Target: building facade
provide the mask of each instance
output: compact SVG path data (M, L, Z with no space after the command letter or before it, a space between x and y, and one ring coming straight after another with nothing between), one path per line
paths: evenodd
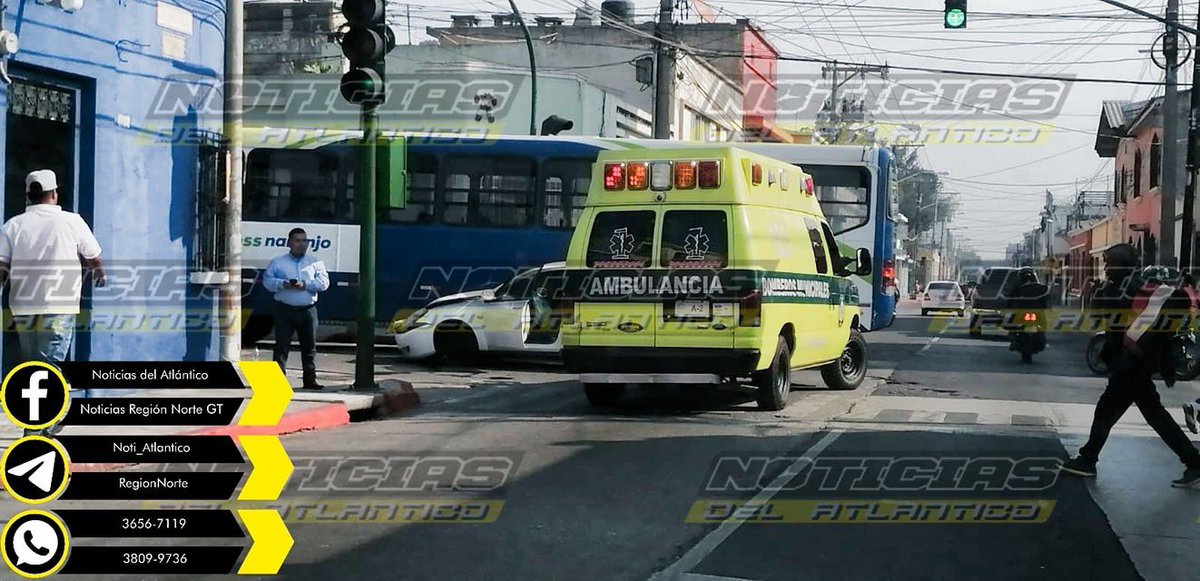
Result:
M217 248L197 234L214 232L221 193L210 186L217 184L218 158L203 135L220 129L223 62L224 16L222 5L186 0L90 4L70 13L52 3L28 2L6 4L2 28L19 36L20 51L7 59L7 75L0 96L5 112L0 150L4 166L4 219L24 211L24 175L33 169L48 168L58 173L60 200L65 208L79 213L95 232L110 270L107 289L85 289L83 323L89 326L77 336L74 356L80 360L214 360L219 342L215 288L188 283L193 272L213 269ZM7 364L13 364L15 337L6 331L0 344Z

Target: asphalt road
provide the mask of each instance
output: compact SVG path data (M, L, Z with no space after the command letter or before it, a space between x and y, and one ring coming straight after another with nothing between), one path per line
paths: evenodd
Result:
M381 357L380 365L408 370L425 403L407 415L283 439L298 468L284 499L296 506L329 503L329 521L290 524L296 545L281 574L292 579L805 579L1139 579L1139 574L1086 486L1078 480L1004 480L1015 464L1053 462L1067 455L1052 427L1022 424L1020 412L992 422L991 400L1092 405L1104 385L1082 365L1083 336L1054 337L1033 365L1023 365L996 334L981 340L939 331L929 318L903 317L890 329L869 334L874 377L855 392L829 392L814 373L801 373L789 407L780 413L759 412L748 394L731 391L642 390L614 410L591 409L576 382L555 365L542 362L495 362L486 369L426 369ZM1038 522L974 523L812 522L811 502L873 502L883 499L913 503L964 502L1032 503L1045 509ZM998 463L978 475L983 483L958 482L913 490L848 478L799 483L807 461L879 462L917 459L945 467L974 458L992 458ZM346 502L383 505L418 501L489 502L500 511L491 523L345 522ZM422 468L431 486L489 465L513 468L490 472L492 490L419 490L416 481L378 485L384 458L400 465L438 458L441 468ZM773 518L778 511L794 522L721 522L697 517L697 502L742 505L751 500ZM751 466L756 457L776 460L751 484L728 487L713 472L719 466ZM906 401L929 407L983 403L975 412L873 409L876 400L883 409ZM1184 385L1163 395L1173 405L1200 395L1195 385ZM340 462L340 477L321 485L331 463ZM783 490L761 489L769 481ZM344 461L358 459L358 472Z

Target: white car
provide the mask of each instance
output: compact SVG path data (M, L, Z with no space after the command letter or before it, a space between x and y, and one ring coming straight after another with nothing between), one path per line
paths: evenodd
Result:
M921 316L926 316L932 311L953 311L959 316L963 315L966 309L965 293L957 282L951 281L935 281L929 283L921 298Z
M544 300L546 281L563 271L566 263L558 262L525 271L499 287L457 294L436 299L404 320L394 322L391 329L403 358L422 359L436 356L447 361L468 363L481 352L536 353L558 353L561 349L561 340L558 326L551 315L548 302Z

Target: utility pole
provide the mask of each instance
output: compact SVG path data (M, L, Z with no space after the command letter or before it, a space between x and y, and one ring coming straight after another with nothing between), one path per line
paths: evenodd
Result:
M527 47L529 61L530 65L531 81L530 127L529 132L531 136L537 136L537 110L538 92L536 58L532 39L528 28L514 0L509 0L510 6L514 15L522 29Z
M846 111L847 115L843 115L842 99L839 95L841 87L857 77L864 77L868 74L879 74L882 78L887 79L888 67L875 65L844 65L836 61L822 67L822 76L830 78L830 99L828 103L827 116L824 120L825 126L821 132L827 134L832 133L831 143L842 143L842 123L849 121L867 122L867 113L861 103L857 109Z
M675 49L667 44L674 40L673 20L674 0L660 0L659 13L655 33L657 38L654 125L654 139L670 139L674 107Z
M224 132L228 150L228 188L224 211L224 229L227 279L221 289L219 305L220 321L224 327L220 333L221 358L226 361L239 361L241 352L242 242L242 86L244 47L243 0L228 0L226 4L224 81Z
M1165 81L1163 105L1163 154L1159 246L1159 260L1161 264L1171 266L1176 264L1174 235L1177 197L1181 189L1180 178L1183 159L1180 154L1179 143L1181 139L1179 133L1178 114L1179 110L1177 88L1178 50L1178 0L1167 0L1166 31L1163 42L1165 73Z
M1200 179L1196 172L1200 167L1200 61L1196 61L1200 54L1193 50L1193 74L1190 98L1189 127L1187 157L1187 186L1184 198L1183 219L1181 239L1180 266L1181 271L1189 271L1193 265L1194 244L1196 227L1195 220L1195 211L1197 187ZM1192 43L1193 49L1200 47L1200 34L1197 34Z

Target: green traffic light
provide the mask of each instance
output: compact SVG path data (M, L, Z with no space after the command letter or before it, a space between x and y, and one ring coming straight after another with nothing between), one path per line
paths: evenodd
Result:
M965 27L966 18L966 14L964 10L957 8L946 10L945 15L945 28L961 28Z

